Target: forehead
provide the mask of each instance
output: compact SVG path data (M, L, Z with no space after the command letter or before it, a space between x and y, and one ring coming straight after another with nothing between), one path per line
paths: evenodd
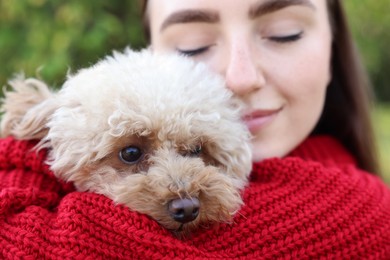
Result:
M308 14L321 23L328 22L328 15L327 0L228 0L149 0L145 22L150 34L152 46L156 40L161 41L160 36L165 34L167 28L175 27L175 25L196 24L223 26L224 29L230 28L226 25L240 24L247 21L257 21L257 18L270 16L279 13L278 11L287 10L294 10L288 7L295 7L295 11Z
M157 17L163 17L171 15L178 12L192 10L212 11L216 13L227 14L229 13L235 15L242 13L246 14L250 17L272 12L291 6L300 6L312 8L313 10L325 5L326 0L239 0L241 1L233 0L212 0L214 1L206 0L149 0L148 6L149 18L153 20Z

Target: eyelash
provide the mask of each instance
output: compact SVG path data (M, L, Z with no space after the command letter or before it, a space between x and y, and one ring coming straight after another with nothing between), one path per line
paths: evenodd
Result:
M272 36L267 38L272 41L277 43L284 44L291 43L297 41L301 39L303 35L303 32L299 32L299 33L291 35L283 36ZM209 49L209 46L205 46L207 47L203 47L195 49L187 50L183 50L177 49L177 52L185 56L191 57L196 56L201 54Z
M206 51L209 47L207 46L205 47L203 47L195 49L187 50L183 50L177 49L177 52L185 56L191 57L194 56L199 55Z
M297 41L301 39L303 35L303 32L299 32L299 33L291 35L283 36L274 36L268 37L268 39L274 42L284 44L293 42Z

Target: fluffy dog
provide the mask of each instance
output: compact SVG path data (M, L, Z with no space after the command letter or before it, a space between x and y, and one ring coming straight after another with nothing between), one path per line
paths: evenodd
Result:
M117 203L126 205L132 210L149 215L167 229L180 233L187 233L196 228L219 222L230 222L242 204L241 193L246 184L251 168L250 134L240 120L240 104L225 87L222 79L208 71L204 65L197 64L184 57L173 55L156 55L146 50L138 52L127 50L123 53L115 53L89 68L83 69L68 77L62 89L58 92L50 91L44 83L35 79L16 79L10 82L13 90L6 92L2 107L4 113L1 125L2 136L11 135L19 139L41 139L38 148L50 148L48 162L55 175L62 180L73 182L77 190L93 192L107 196Z

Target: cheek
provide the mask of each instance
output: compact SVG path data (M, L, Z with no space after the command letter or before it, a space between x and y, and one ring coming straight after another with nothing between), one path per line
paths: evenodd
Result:
M317 34L308 39L304 45L289 59L290 63L286 60L284 64L291 64L285 70L285 74L282 76L284 81L279 84L281 93L291 107L303 113L301 116L313 117L315 113L318 118L322 111L324 101L327 87L331 78L330 71L331 43L329 34L319 35Z
M290 87L283 89L284 96L286 100L286 105L288 109L288 122L296 126L294 130L298 139L304 139L311 133L318 121L322 113L326 95L326 91L329 80L329 62L325 55L316 55L313 52L310 57L300 63L295 70L295 75L291 75L291 85L283 85Z
M294 54L287 57L280 57L273 59L277 61L277 66L272 66L272 73L268 70L270 89L279 102L283 104L283 111L278 117L273 124L259 132L254 142L254 160L260 160L275 156L282 157L290 152L311 133L320 118L323 108L326 94L326 90L329 82L330 46L322 43L304 47L302 51L295 52Z
M287 87L283 90L287 97L293 102L295 100L304 104L306 103L315 105L318 100L324 99L327 86L329 82L329 67L328 63L320 58L321 59L315 59L311 60L307 60L295 67L296 69L292 72L291 79L291 84L283 85Z

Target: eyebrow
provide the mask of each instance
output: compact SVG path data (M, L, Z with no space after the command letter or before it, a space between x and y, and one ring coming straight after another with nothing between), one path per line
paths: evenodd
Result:
M196 23L194 22L203 23L215 23L219 22L220 18L218 13L211 10L201 10L203 9L198 10L194 10L188 9L190 10L183 10L175 12L169 16L165 19L160 28L160 31L162 31L166 28L170 26L175 24L188 23Z
M316 9L312 2L309 0L267 0L251 7L249 11L249 17L252 19L280 10L287 7L296 5L301 6L305 6L310 8L314 10Z
M219 13L212 10L204 9L198 9L194 10L190 9L185 9L173 13L166 18L160 27L160 31L164 30L168 27L175 24L194 23L218 23L220 20ZM268 0L264 2L263 1L251 7L249 11L249 18L254 19L263 15L274 12L279 10L290 6L297 5L306 6L314 10L316 9L312 2L309 0Z

